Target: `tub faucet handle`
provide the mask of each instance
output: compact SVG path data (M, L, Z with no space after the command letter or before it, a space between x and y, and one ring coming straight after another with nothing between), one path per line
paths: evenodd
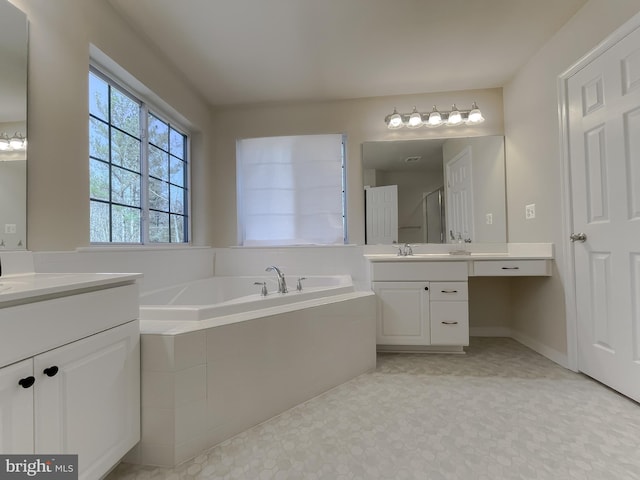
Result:
M296 289L299 293L300 292L303 290L302 281L307 279L305 278L307 277L299 277L297 280L297 284Z
M254 282L254 285L260 285L262 286L261 291L261 296L266 297L268 294L267 285L266 287L267 282Z

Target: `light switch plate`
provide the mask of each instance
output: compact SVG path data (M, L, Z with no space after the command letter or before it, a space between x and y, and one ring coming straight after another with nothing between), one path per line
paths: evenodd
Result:
M525 206L525 219L533 219L536 217L535 204L530 204Z
M4 233L7 234L15 234L16 232L16 224L5 224Z
M486 224L489 225L493 224L493 217L492 213L487 213L486 216Z

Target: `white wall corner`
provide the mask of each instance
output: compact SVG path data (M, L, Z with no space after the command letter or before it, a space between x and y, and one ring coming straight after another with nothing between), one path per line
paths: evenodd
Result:
M515 340L549 359L565 368L569 369L569 364L567 354L558 351L520 332L512 331L511 337Z

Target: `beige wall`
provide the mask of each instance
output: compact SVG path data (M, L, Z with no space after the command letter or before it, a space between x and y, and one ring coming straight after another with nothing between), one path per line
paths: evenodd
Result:
M216 159L213 184L216 220L211 227L215 246L237 245L235 148L237 139L268 136L312 134L343 133L347 135L347 217L350 243L362 244L364 240L364 211L363 174L361 166L361 144L366 141L453 137L454 136L503 135L503 120L502 89L461 91L337 101L254 106L220 109L215 112L215 129ZM482 125L474 126L389 130L383 120L396 107L403 112L410 111L414 105L423 111L429 111L434 104L444 111L454 102L461 108L470 106L476 100L487 120Z
M564 296L565 260L563 249L567 241L562 234L561 161L560 156L557 86L557 77L581 58L625 21L640 10L640 0L590 0L515 76L504 88L507 178L508 232L510 242L553 242L556 247L556 268L551 278L520 279L513 283L512 292L514 318L512 326L517 336L557 352L566 353L566 330ZM524 220L525 205L536 203L536 220Z
M208 224L211 217L209 193L210 165L210 112L204 100L194 93L189 84L180 74L168 67L160 54L146 45L127 24L123 22L104 0L10 0L26 13L30 21L28 115L29 144L28 161L28 249L33 250L70 250L89 244L88 115L88 75L90 43L97 47L167 103L166 109L180 112L193 134L192 170L193 238L195 244L210 244Z

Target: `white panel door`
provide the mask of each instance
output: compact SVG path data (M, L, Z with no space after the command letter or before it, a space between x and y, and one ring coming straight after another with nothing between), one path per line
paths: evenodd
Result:
M0 369L0 453L7 454L27 454L33 452L33 425L34 393L33 360L29 359Z
M446 182L447 192L446 196L447 200L446 206L447 222L447 237L450 242L453 241L452 236L456 239L468 239L473 240L474 235L473 216L473 203L471 153L470 147L467 147L461 152L446 164Z
M574 245L579 370L640 402L640 29L619 42L568 79L570 161L574 235L583 232L587 239L578 238Z
M128 323L34 357L34 369L38 384L35 396L36 423L35 442L35 453L62 453L79 454L79 479L95 480L105 474L140 439L139 340L139 322Z
M398 239L398 196L397 185L388 185L390 186L372 187L365 189L366 203L366 226L367 244L386 244L397 243Z

